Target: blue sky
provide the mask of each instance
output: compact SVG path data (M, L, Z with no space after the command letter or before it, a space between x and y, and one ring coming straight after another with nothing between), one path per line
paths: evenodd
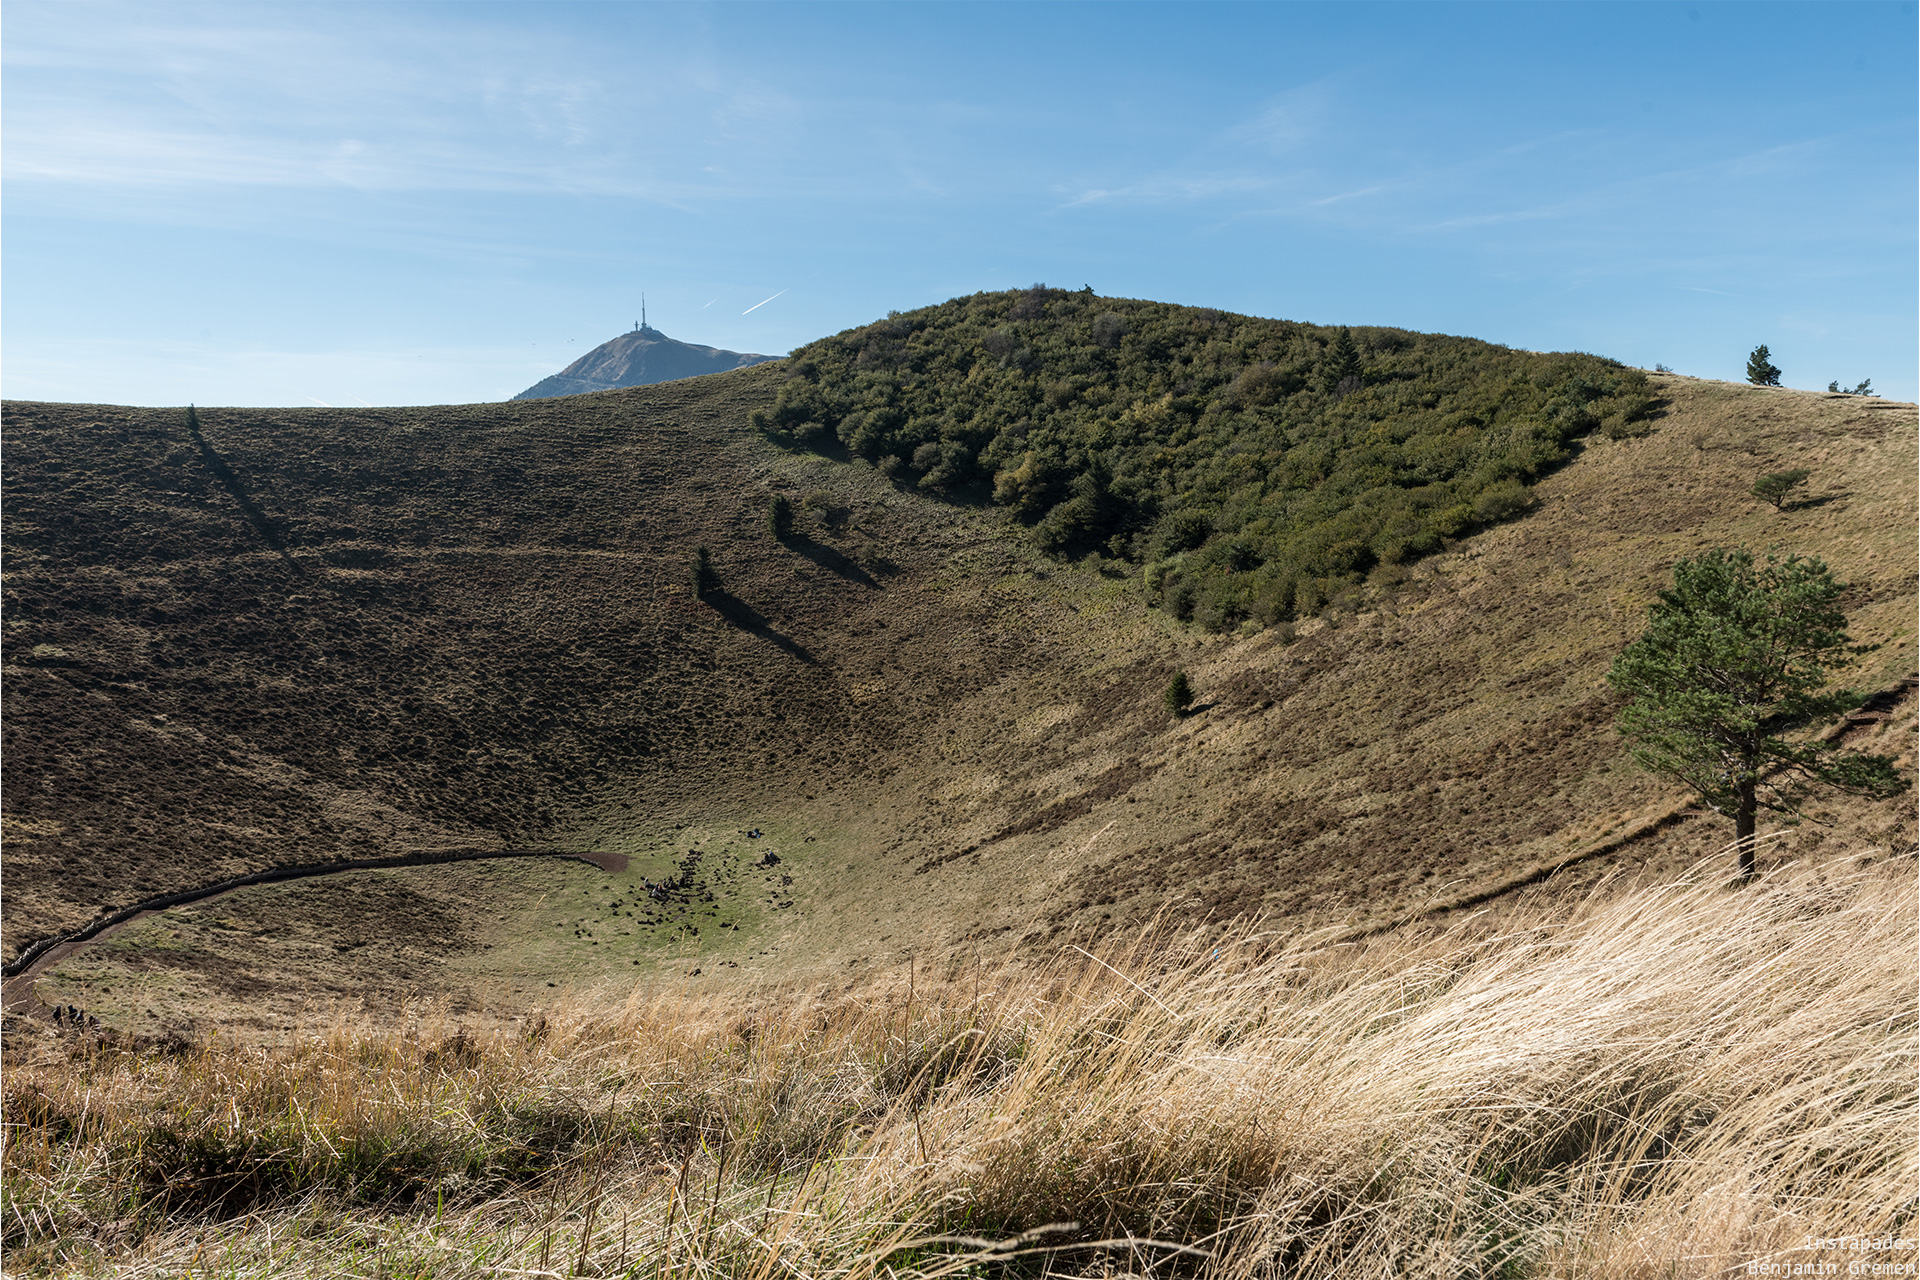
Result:
M769 353L948 296L1038 282L1322 323L1382 324L1468 335L1536 350L1580 349L1708 377L1739 378L1753 344L1765 341L1792 387L1871 379L1883 394L1916 398L1916 17L1913 3L1489 5L705 4L100 4L10 0L0 18L4 67L4 390L7 397L144 404L435 404L507 398L632 324L644 289L653 325L685 340Z

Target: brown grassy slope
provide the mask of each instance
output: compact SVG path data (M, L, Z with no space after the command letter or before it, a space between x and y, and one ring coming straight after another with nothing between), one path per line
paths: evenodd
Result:
M1850 581L1856 635L1886 643L1857 682L1887 684L1914 667L1914 409L1671 378L1671 412L1644 441L1598 441L1542 486L1539 513L1465 543L1283 644L1275 634L1209 639L1144 608L1130 576L1036 562L987 514L894 493L870 471L772 450L739 425L782 376L774 366L713 379L559 402L400 411L208 411L202 422L289 552L271 550L166 413L27 404L9 410L8 820L8 946L151 887L267 862L443 843L582 841L643 853L756 823L792 834L793 906L702 944L708 983L727 969L847 974L1009 935L1089 936L1171 905L1185 919L1268 911L1358 925L1454 902L1561 861L1677 798L1625 763L1602 676L1677 556L1724 541L1822 551ZM1902 803L1832 806L1833 828L1803 827L1774 856L1910 848L1912 821ZM461 976L564 963L581 982L634 954L573 945L544 918L539 950L502 935ZM830 488L851 515L794 548L775 547L760 528L765 496ZM1812 466L1813 504L1779 514L1745 493L1761 470ZM1670 866L1725 838L1719 821L1700 819L1663 831L1631 853ZM703 608L684 591L687 551L712 544L730 594ZM1204 711L1170 723L1158 692L1176 666L1192 670ZM1888 734L1910 761L1910 700Z
M836 772L894 749L901 725L860 708L850 686L871 677L882 651L861 641L897 612L888 564L865 569L852 557L881 542L909 575L920 556L889 492L813 459L786 468L835 491L849 526L783 550L765 539L761 510L778 456L747 437L744 413L769 395L770 374L751 372L568 401L377 412L206 410L202 434L266 524L257 529L172 411L19 404L7 410L7 949L89 917L96 908L266 865L415 848L547 840L573 811L616 787L623 802L658 808L684 795L755 790L778 762L817 761L795 776ZM686 587L691 549L713 543L724 584L712 605L696 605ZM926 659L943 687L966 682L980 655L935 644ZM944 526L966 526L965 513L940 513Z
M1860 688L1892 688L1915 668L1914 407L1669 378L1670 411L1648 439L1591 442L1579 458L1540 486L1541 510L1416 568L1408 578L1285 644L1273 632L1225 640L1182 635L1167 654L1191 670L1205 713L1169 725L1150 681L1087 682L1033 703L1024 721L973 714L980 741L958 747L916 800L926 818L899 840L884 890L838 917L918 944L1033 929L1088 936L1173 905L1182 918L1258 913L1373 925L1457 901L1556 865L1675 807L1682 793L1632 767L1611 724L1616 703L1603 677L1678 557L1732 542L1822 553L1853 587L1846 600L1856 638L1885 645L1850 675ZM1879 805L1840 798L1816 807L1820 818L1770 846L1773 859L1913 849L1911 796ZM1628 857L1674 868L1730 839L1728 823L1703 816L1631 845ZM1808 502L1779 513L1746 492L1758 473L1797 465L1814 470ZM1870 744L1913 763L1911 696ZM1110 649L1117 627L1064 612L1057 619L1092 650Z

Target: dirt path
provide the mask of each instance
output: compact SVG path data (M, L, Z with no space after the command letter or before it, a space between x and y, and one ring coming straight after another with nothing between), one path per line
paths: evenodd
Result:
M315 866L284 868L247 875L145 901L113 913L81 929L31 946L15 961L0 968L0 1008L9 1013L50 1017L53 1011L40 1002L33 988L40 977L83 947L104 940L140 920L175 907L206 901L257 885L361 871L424 867L450 863L507 858L559 858L589 863L609 873L624 872L630 859L624 854L594 851L522 850L471 850L346 861Z

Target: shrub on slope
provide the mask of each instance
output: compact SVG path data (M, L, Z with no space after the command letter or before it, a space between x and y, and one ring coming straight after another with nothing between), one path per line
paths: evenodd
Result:
M793 353L791 379L753 423L779 441L867 458L896 481L938 494L994 500L1031 523L1042 545L1061 554L1094 548L1158 565L1149 583L1164 604L1184 585L1193 612L1216 627L1253 614L1270 621L1306 614L1375 567L1415 560L1453 536L1526 510L1526 483L1565 458L1570 441L1596 427L1642 419L1654 404L1643 374L1592 354L1529 354L1474 340L1383 328L1339 329L1037 287L961 298L822 339Z

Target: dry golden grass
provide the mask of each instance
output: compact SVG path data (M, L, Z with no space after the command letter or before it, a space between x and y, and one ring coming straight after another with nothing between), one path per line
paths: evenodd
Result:
M1916 1234L1916 882L1910 858L1866 868L1787 869L1744 891L1710 878L1528 905L1350 945L1278 940L1255 928L1177 936L1164 929L1035 966L834 1000L767 994L755 1003L643 988L621 1008L563 1007L524 1027L471 1034L426 1018L404 1034L335 1026L282 1050L208 1048L171 1056L107 1051L13 1069L6 1080L5 1229L9 1273L144 1276L926 1276L946 1274L1710 1276L1763 1260L1847 1263L1864 1255L1809 1247L1808 1237Z

